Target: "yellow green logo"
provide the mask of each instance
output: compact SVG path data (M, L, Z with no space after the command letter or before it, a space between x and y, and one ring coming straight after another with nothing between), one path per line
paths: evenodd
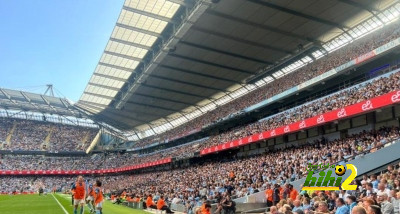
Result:
M340 190L340 186L342 190L356 190L357 185L349 185L354 180L357 175L357 168L352 164L346 164L346 168L342 165L330 165L328 164L324 166L323 164L317 165L313 165L309 164L308 169L308 174L304 183L302 190ZM352 170L350 176L342 182L342 177L348 170ZM319 177L315 177L314 172L319 168L323 170L318 173ZM333 173L341 177L336 177L338 178L333 177ZM334 168L334 173L333 171Z

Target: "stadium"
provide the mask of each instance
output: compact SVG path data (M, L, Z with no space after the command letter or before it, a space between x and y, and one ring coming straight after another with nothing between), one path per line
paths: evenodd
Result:
M38 2L21 1L8 1L0 10L1 24L5 29L0 37L1 56L0 85L0 214L7 214L95 214L149 213L225 214L244 213L301 214L327 213L334 214L400 214L400 0L145 0ZM40 84L47 85L38 91L25 86ZM40 71L42 65L53 65L54 71ZM41 39L37 34L42 28L46 31Z

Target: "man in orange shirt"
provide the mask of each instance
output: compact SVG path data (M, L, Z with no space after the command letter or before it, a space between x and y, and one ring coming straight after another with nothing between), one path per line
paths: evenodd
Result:
M149 194L146 201L146 206L147 208L151 208L155 209L157 208L154 202L153 201L152 196L153 195Z
M101 188L102 184L101 181L97 180L96 181L94 192L95 196L94 200L95 206L96 214L102 214L102 206L104 198L103 199L103 194Z
M280 200L284 199L284 197L285 187L284 189L281 185L279 188L279 192Z
M267 201L267 206L270 207L273 205L273 189L272 189L270 184L267 184L267 188L265 192Z
M211 204L210 206L210 201L206 200L207 201L203 201L203 204L200 209L201 213L202 214L210 214Z
M234 181L235 177L235 173L232 171L230 171L229 176L230 181Z
M94 202L95 194L93 186L93 184L89 184L88 187L87 191L87 195L88 195L86 199L87 204L90 210L90 213L94 212L95 208Z
M165 210L167 214L168 213L175 213L171 211L165 203L164 198L165 197L161 195L159 200L157 202L157 209L160 210Z
M294 188L293 189L293 185L289 184L289 188L290 192L289 197L294 201L296 200L298 195L298 191Z
M81 206L80 210L80 214L83 214L85 202L86 194L85 188L85 184L82 176L80 176L77 178L77 182L73 185L72 189L74 192L74 214L77 214L77 209L79 204Z
M135 202L135 198L130 195L127 195L126 197L126 201L129 202Z

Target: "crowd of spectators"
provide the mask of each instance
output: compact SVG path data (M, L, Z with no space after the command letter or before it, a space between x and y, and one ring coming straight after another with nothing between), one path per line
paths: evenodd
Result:
M6 176L1 176L0 178L1 184L0 193L5 193L9 194L14 193L37 193L40 188L44 188L48 193L54 189L58 189L59 190L67 188L71 186L70 184L76 180L76 178L69 176L50 177L48 176L30 176L26 177Z
M210 137L209 140L201 145L201 149L248 136L264 131L269 130L319 115L326 112L334 110L382 95L389 92L400 89L400 72L396 72L388 77L382 77L367 83L360 84L355 87L338 92L297 107L285 111L260 121L243 126L236 127L229 131L215 135Z
M364 174L362 179L357 179L353 184L358 186L357 190L323 191L301 191L300 193L295 190L290 189L290 186L278 187L272 187L266 191L266 196L270 197L269 201L271 205L270 210L271 214L285 213L289 214L293 213L300 214L324 213L347 214L396 214L400 213L400 180L399 165L389 165L386 170L369 176ZM282 192L288 192L287 196L281 195L276 195ZM274 198L278 198L276 202L273 201Z
M53 128L50 140L50 145L48 150L53 151L72 151L77 150L79 151L86 150L89 145L97 134L98 130L96 129L82 127L70 126L60 125L56 125L58 126L53 126Z
M400 134L398 128L382 128L376 131L367 131L341 139L329 141L322 139L312 142L306 145L281 149L275 151L271 151L261 155L250 157L208 162L186 168L182 168L160 172L155 172L144 174L125 176L119 176L109 177L110 181L105 183L105 188L113 191L125 189L130 193L134 195L138 194L143 196L149 193L156 195L162 194L171 199L176 197L181 199L182 203L187 204L196 200L196 198L207 197L208 200L214 200L218 192L221 193L228 191L232 197L239 197L265 190L268 184L272 185L277 184L281 185L297 179L304 176L307 172L307 168L308 164L318 165L319 164L335 163L361 155L370 150L374 151L382 147L387 143L399 138Z
M302 192L294 196L289 192L293 191L288 183L306 175L308 164L316 165L320 164L335 163L343 164L343 161L355 158L368 152L373 152L400 137L399 129L395 127L388 128L384 127L378 130L364 131L358 134L351 135L343 139L329 140L322 138L304 145L282 148L252 157L223 159L216 161L208 161L183 168L139 174L128 175L85 177L91 180L100 179L104 182L105 193L115 192L119 193L123 192L131 197L145 198L151 193L155 201L163 195L166 202L184 205L189 209L201 204L204 199L211 201L223 203L232 199L259 192L268 192L268 189L279 188L279 195L273 196L271 212L276 208L280 212L285 213L286 209L301 209L305 212L310 212L314 210L325 201L327 205L327 209L336 211L342 204L336 203L337 197L329 198L338 195L345 199L350 195L356 196L363 206L372 199L389 199L395 197L400 188L399 173L389 166L389 172L376 177L366 178L359 182L359 191L343 191L335 193ZM26 192L35 191L39 188L64 190L68 188L75 178L71 176L40 176L22 177L0 176L0 192Z
M94 138L98 131L97 129L53 123L40 121L16 119L2 118L0 120L0 149L7 150L14 150L38 151L43 150L55 152L60 151L80 151L85 150ZM7 139L8 134L11 134L11 138Z
M244 126L235 128L229 131L223 133L217 134L199 141L157 151L155 151L149 154L113 153L96 154L90 157L54 157L35 155L3 155L0 159L0 170L25 170L29 169L40 170L80 170L109 169L128 166L155 161L170 157L181 159L193 156L194 152L198 152L202 149L225 142L268 130L333 110L365 100L400 88L400 72L396 72L388 77L381 77L367 83L363 83L352 88L344 90L309 103L272 116L264 120ZM95 133L93 130L62 125L57 125L42 122L21 120L16 122L16 127L11 138L10 149L36 150L42 148L45 137L50 134L49 149L63 150L65 151L76 150L81 145L86 145L82 142L85 137L87 141L93 138ZM1 134L4 140L13 126L14 122L7 120L1 120L3 124Z
M328 55L317 60L301 68L249 93L190 121L176 128L155 136L151 136L141 140L137 141L135 147L143 147L158 142L158 143L167 141L175 138L178 136L184 136L195 130L199 130L204 126L214 123L222 119L239 113L245 108L258 103L264 100L272 97L293 87L322 74L372 50L391 41L400 37L400 20L396 21L349 44L333 52Z
M192 151L197 149L203 141L198 141L192 143L154 152L149 154L141 154L143 155L128 153L100 153L89 156L55 156L33 155L28 155L6 154L0 155L0 170L88 170L111 169L155 161L171 157L178 159L190 158L193 153Z
M376 149L381 147L386 143L399 137L399 130L396 128L383 128L377 131L363 132L357 135L353 135L341 140L335 140L328 142L325 138L303 146L284 149L249 158L226 160L219 162L211 162L193 166L183 169L178 169L171 171L149 173L147 174L127 176L108 176L109 182L104 186L110 190L115 190L127 188L142 194L152 189L155 183L160 184L156 187L154 194L158 192L169 193L184 192L196 195L204 191L211 200L215 193L220 191L220 188L225 189L224 185L232 185L234 188L233 196L238 197L251 193L260 188L265 188L267 183L274 184L283 184L304 176L308 164L334 163L375 148ZM59 158L49 158L45 164L50 168L61 169L68 170L71 163L66 160L70 159L76 166L87 167L87 163L93 161L93 158ZM24 160L17 156L13 156L18 158L6 162L1 166L7 166L7 169L25 169L24 161L32 161L32 159ZM125 159L116 158L109 161L119 164L124 164ZM34 163L31 167L30 169L34 169L35 165Z
M128 166L155 161L170 157L180 159L191 157L196 152L208 147L268 130L307 118L311 117L381 95L400 88L400 72L396 72L386 77L381 77L366 83L362 83L356 86L316 100L301 106L293 108L258 122L235 128L226 132L214 135L199 141L178 146L155 151L149 154L125 153L95 154L89 158L85 157L61 157L8 155L4 155L1 159L0 169L5 170L15 169L24 170L28 169L45 170L58 170L67 168L69 170L82 170L82 163L87 170L102 169L109 169ZM65 127L61 125L54 126L47 123L39 123L35 121L18 121L16 128L13 135L11 145L16 148L29 150L36 147L24 147L27 145L33 145L40 146L48 134L50 129L53 129L50 141L50 148L55 148L67 150L71 150L78 148L77 145L82 145L82 138L92 139L95 132L90 132L86 129L80 129L70 126ZM3 127L12 127L11 121Z

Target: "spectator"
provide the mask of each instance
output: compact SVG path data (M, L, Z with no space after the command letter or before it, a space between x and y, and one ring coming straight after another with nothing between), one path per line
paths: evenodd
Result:
M146 204L145 202L146 208L158 209L157 208L154 202L151 194L149 194L146 200Z
M381 183L379 184L378 185L378 190L377 192L378 196L383 194L384 192L388 197L390 194L390 190L385 187L385 184Z
M375 205L371 205L367 211L368 214L382 214L381 209L379 206Z
M362 207L360 206L355 206L353 209L351 214L367 214L366 210Z
M170 213L175 213L171 211L166 204L164 200L164 196L160 196L160 197L157 202L157 210L165 210L167 214ZM147 204L146 205L147 207ZM150 206L151 208L151 205Z
M388 201L388 195L386 193L382 192L378 194L378 202L380 203L381 207L382 214L394 214L394 209L393 204Z
M318 213L329 213L328 204L326 202L322 201L318 203Z
M336 210L335 214L349 214L349 209L345 204L344 200L341 198L337 198L336 201Z
M302 208L300 200L294 200L293 203L294 207L293 207L292 211L295 212L298 210L303 210L303 206Z
M349 195L348 197L347 195L346 202L349 207L349 211L351 214L352 209L357 205L356 198L355 196L351 195Z

